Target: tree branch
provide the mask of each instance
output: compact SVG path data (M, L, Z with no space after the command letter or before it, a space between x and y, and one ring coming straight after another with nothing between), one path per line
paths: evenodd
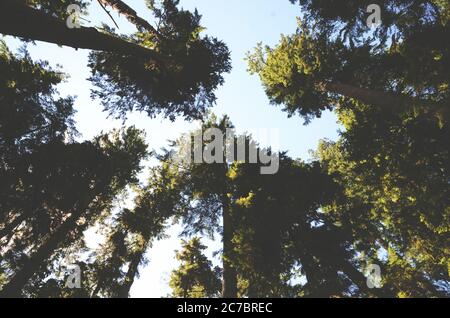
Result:
M97 0L100 5L102 8L107 14L113 22L118 29L120 29L118 25L110 13L105 7L103 3L102 4L101 0Z
M0 3L0 33L20 37L27 39L47 42L69 47L110 52L140 57L148 59L152 61L158 66L164 69L164 65L162 57L152 50L108 34L99 32L96 28L89 27L85 27L70 29L66 26L65 22L25 5L23 2L14 0L2 0Z
M350 85L343 83L322 83L318 86L323 90L333 92L348 97L356 99L366 104L373 105L381 108L382 109L404 110L408 107L414 107L415 105L419 105L428 107L431 114L443 119L445 122L449 122L449 105L447 104L432 102L398 94L358 87L359 86Z
M105 6L111 6L115 10L126 17L128 21L134 24L140 31L144 30L148 31L154 35L159 39L160 35L158 31L149 23L144 19L138 16L136 11L132 9L132 8L122 1L118 0L97 0Z

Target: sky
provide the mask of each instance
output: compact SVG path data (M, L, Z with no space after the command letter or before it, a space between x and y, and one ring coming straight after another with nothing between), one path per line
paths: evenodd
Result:
M257 76L252 76L247 72L246 53L250 51L260 42L272 46L278 42L281 34L293 34L297 25L296 17L300 15L300 7L293 5L287 0L181 0L181 6L190 10L197 8L202 17L202 25L207 28L204 33L218 38L227 44L231 52L233 69L230 74L225 74L225 84L217 90L217 104L211 109L218 117L227 114L239 133L269 130L276 131L276 137L256 139L264 146L270 146L287 151L291 157L307 160L310 156L309 151L316 149L319 139L337 140L339 127L334 114L327 113L305 126L301 117L288 118L282 108L270 105ZM70 78L58 87L62 96L75 94L76 126L81 135L79 139L90 139L102 132L121 127L122 121L108 118L98 101L90 99L91 84L87 79L90 75L90 70L87 66L88 51L62 47L41 42L28 46L31 56L35 59L48 60L52 66L60 65L65 73L69 74ZM141 275L135 282L131 290L131 297L166 297L170 292L168 285L171 271L177 267L174 251L180 247L180 237L181 225L174 225L169 228L165 239L155 242L147 252L148 264L140 270ZM174 122L159 117L152 119L141 113L133 113L128 118L126 125L133 125L146 131L148 143L151 149L158 150L168 145L168 140L176 139L179 135L198 127L198 123L189 123L180 118ZM100 25L101 21L113 27L112 21L94 0L89 10L88 22L82 22L86 26ZM220 264L219 256L213 257L214 252L220 250L220 240L203 239L208 247L207 254L215 264ZM144 18L150 17L143 0L127 0L126 2ZM120 27L119 32L124 33L133 32L134 28L124 19L111 12ZM88 246L96 247L102 238L93 229L86 234ZM13 49L18 47L18 41L6 36L6 43ZM143 177L145 182L145 171Z

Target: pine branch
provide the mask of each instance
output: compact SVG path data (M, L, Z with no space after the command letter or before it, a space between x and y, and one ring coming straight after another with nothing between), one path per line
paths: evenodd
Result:
M132 8L122 1L118 0L97 0L105 6L110 6L120 14L124 15L127 19L129 21L135 25L140 31L145 30L153 34L156 38L160 38L161 36L157 30L148 22L144 19L138 16L136 11L132 9Z

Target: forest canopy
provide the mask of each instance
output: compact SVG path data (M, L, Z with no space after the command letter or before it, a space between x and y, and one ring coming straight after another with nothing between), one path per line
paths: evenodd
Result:
M179 0L144 1L146 12L137 12L131 7L132 1L104 0L92 1L2 0L0 4L0 33L21 43L20 49L11 49L8 37L0 41L0 297L51 298L127 298L149 260L149 252L156 243L164 239L174 223L182 227L180 247L174 254L179 266L170 271L169 286L173 298L364 297L450 297L450 222L449 95L450 47L448 43L450 10L449 1L433 0L378 1L383 21L374 29L366 24L370 1L289 0L298 17L296 30L280 37L278 44L248 43L255 49L247 53L248 74L256 75L270 103L290 117L299 116L306 126L332 111L341 128L337 140L322 139L310 158L293 158L287 149L277 150L261 145L251 133L238 133L229 116L216 116L210 111L218 97L217 91L225 82L225 74L231 72L231 51L224 41L206 34L199 11L183 9ZM33 59L28 48L41 42L89 51L87 66L90 70L91 102L99 102L110 119L122 119L123 125L84 141L77 129L75 87L72 95L62 96L58 90L69 75L48 61ZM160 151L153 151L152 132L128 124L128 115L142 113L152 119L196 121L197 128L179 136ZM77 5L82 19L95 5L107 12L112 26L70 28L68 5ZM275 174L261 174L262 162L251 162L250 156L263 150L280 164ZM187 144L193 153L210 152L219 162L178 161ZM191 146L192 140L210 130L226 135L234 132L211 151L212 135ZM121 34L110 9L133 25L133 33ZM207 240L219 236L219 263L209 258ZM82 271L82 282L76 289L67 284L70 266ZM86 243L85 232L96 228L103 236L94 249ZM247 152L230 160L225 151L239 146ZM373 280L373 266L382 274Z

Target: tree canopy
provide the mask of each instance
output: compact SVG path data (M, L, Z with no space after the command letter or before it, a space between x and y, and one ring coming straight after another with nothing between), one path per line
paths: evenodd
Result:
M169 285L170 285L173 291L173 297L192 298L197 298L216 297L220 295L220 268L217 267L213 268L211 261L202 253L206 248L206 246L202 244L199 238L195 237L189 241L182 241L182 250L177 252L176 257L181 263L179 268L173 271Z
M87 1L3 0L0 4L0 33L18 38L25 45L13 51L0 39L0 297L105 297L126 298L148 262L160 256L151 252L156 242L165 239L173 224L181 226L181 248L173 253L179 267L169 269L170 298L361 297L450 297L449 76L449 2L441 0L379 0L383 20L375 29L367 25L367 8L373 1L290 0L299 16L296 30L271 47L260 43L247 56L249 74L257 75L270 102L290 116L301 116L306 125L328 112L334 113L341 127L337 140L322 139L310 158L293 158L287 149L277 151L259 144L257 138L248 133L239 134L228 115L219 117L208 111L216 103L216 89L224 83L224 74L231 71L230 50L222 40L206 35L199 12L182 9L179 0L145 1L147 12L138 12L122 0ZM61 96L57 87L70 75L46 61L32 59L26 47L37 40L89 51L91 97L98 100L109 115L123 120L123 126L84 140L77 130L75 96ZM152 118L158 115L170 119L198 120L198 129L182 134L159 151L151 150L145 131L127 124L127 115L140 111ZM110 26L70 28L66 23L72 17L68 5L77 5L84 15L95 5L114 10L133 25L136 31L125 35ZM82 284L76 288L70 287L71 267L82 272ZM278 163L273 175L262 173L267 166L264 154ZM89 246L86 231L93 230L100 236L95 247ZM211 252L205 238L220 240L220 250ZM379 278L372 275L374 265L380 269Z
M198 119L215 101L215 89L223 83L223 73L229 72L231 68L229 52L225 44L217 39L200 35L203 29L200 23L201 17L198 12L191 12L178 8L179 0L165 0L158 4L154 1L147 1L147 6L157 23L157 27L152 27L150 23L138 17L134 11L121 1L100 1L125 15L137 26L137 32L131 35L121 35L115 30L106 26L99 28L92 27L68 28L65 21L70 18L66 8L72 4L78 4L81 9L88 10L91 1L54 1L40 0L24 2L13 0L1 1L0 32L33 41L38 40L76 48L92 49L88 66L92 69L91 81L96 87L91 94L97 97L111 115L123 118L133 110L145 112L152 116L161 113L173 120L177 116L183 116L188 119ZM28 23L21 23L26 18Z

